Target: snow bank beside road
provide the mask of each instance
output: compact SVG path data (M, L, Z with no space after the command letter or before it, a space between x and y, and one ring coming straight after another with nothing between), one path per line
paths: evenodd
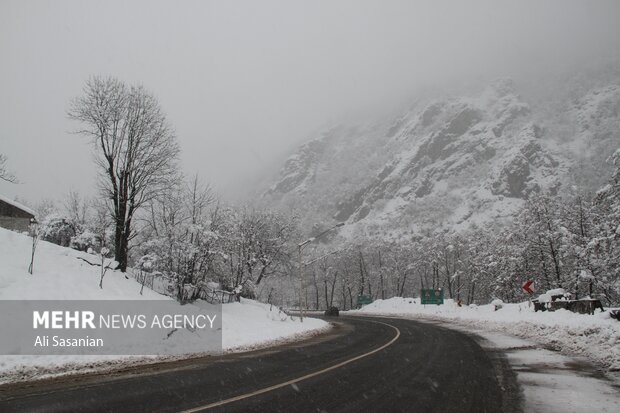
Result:
M504 304L501 309L494 311L494 305L459 307L451 300L440 306L419 304L419 299L395 297L387 300L378 300L360 309L347 312L353 314L395 315L409 317L416 316L454 322L491 331L498 331L530 339L547 346L569 354L581 355L613 371L620 371L620 322L610 318L608 313L600 313L593 315L582 315L563 310L552 312L535 312L529 303L511 304Z
M224 304L222 313L223 325L223 348L225 352L235 351L260 347L273 343L302 337L324 331L330 328L328 323L320 319L306 317L302 323L298 317L290 317L276 307L250 300L243 300L239 303Z

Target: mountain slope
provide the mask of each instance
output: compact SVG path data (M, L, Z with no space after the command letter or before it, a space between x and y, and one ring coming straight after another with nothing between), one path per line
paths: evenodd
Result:
M515 210L531 195L540 192L558 193L578 185L580 190L593 190L610 175L605 160L620 141L620 82L606 81L574 95L572 100L540 99L533 105L520 95L510 79L500 79L475 94L435 99L421 99L392 120L335 126L304 145L286 161L278 179L263 195L267 202L283 207L303 209L308 224L334 220L348 222L345 233L396 237L413 236L442 228L459 229L486 222L501 222L510 218Z

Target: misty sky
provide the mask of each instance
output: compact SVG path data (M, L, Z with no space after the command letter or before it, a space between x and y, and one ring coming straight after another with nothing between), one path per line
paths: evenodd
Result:
M70 100L79 95L86 79L92 75L111 75L130 83L140 82L157 96L177 134L182 151L181 158L184 173L195 174L212 183L225 198L238 197L262 172L278 169L283 156L327 122L357 108L403 98L419 87L470 78L517 77L539 72L551 73L582 61L602 57L620 48L620 0L556 1L397 1L393 0L253 1L65 1L0 0L0 151L9 157L8 166L22 182L19 186L0 182L0 193L36 202L43 197L60 197L71 189L93 194L95 175L87 139L70 133L78 126L65 117Z

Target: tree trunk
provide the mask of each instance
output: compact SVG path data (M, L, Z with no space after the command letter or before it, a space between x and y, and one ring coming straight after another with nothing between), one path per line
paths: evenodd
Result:
M330 299L329 306L328 308L333 306L334 295L335 287L337 279L337 272L335 272L331 287Z
M379 270L380 280L381 296L382 300L385 300L385 295L384 280L384 276L383 272L381 256L381 252L379 251L378 255L379 261Z
M354 308L353 301L353 297L352 290L350 286L347 287L347 288L349 296L350 302L350 308L352 309Z
M542 240L540 236L538 236L539 244L539 251L541 262L543 275L547 286L547 290L551 290L551 285L548 274L546 263L545 254L542 247Z
M326 309L330 308L329 307L328 290L328 283L326 278L324 281L324 289L325 299Z
M365 282L363 264L363 262L362 253L360 249L359 254L359 259L360 279L360 286L359 295L363 295L364 294Z
M320 306L320 300L319 287L317 279L316 270L313 269L313 281L315 289L315 310L319 310Z
M475 281L473 281L471 285L470 292L467 304L469 305L473 303L474 302L475 286Z
M404 289L407 278L407 273L406 270L402 277L402 281L399 287L399 296L402 297L404 296Z

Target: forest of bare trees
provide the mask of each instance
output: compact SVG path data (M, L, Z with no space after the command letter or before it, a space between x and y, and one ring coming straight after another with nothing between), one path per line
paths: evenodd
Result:
M527 280L534 280L535 286L541 293L551 289L562 288L577 298L591 297L600 299L606 305L618 305L620 299L620 150L610 160L617 166L608 184L594 194L538 194L525 201L513 222L506 226L473 227L457 233L447 230L406 242L391 242L370 238L347 242L337 247L330 245L317 247L310 255L322 258L304 267L305 286L302 300L307 308L324 309L334 305L347 309L355 306L357 296L363 294L379 299L417 296L421 288L444 288L447 297L465 304L487 303L496 298L509 302L523 301L529 299L520 286ZM280 301L294 302L298 299L289 293L278 297ZM273 291L269 289L265 296L274 297Z

